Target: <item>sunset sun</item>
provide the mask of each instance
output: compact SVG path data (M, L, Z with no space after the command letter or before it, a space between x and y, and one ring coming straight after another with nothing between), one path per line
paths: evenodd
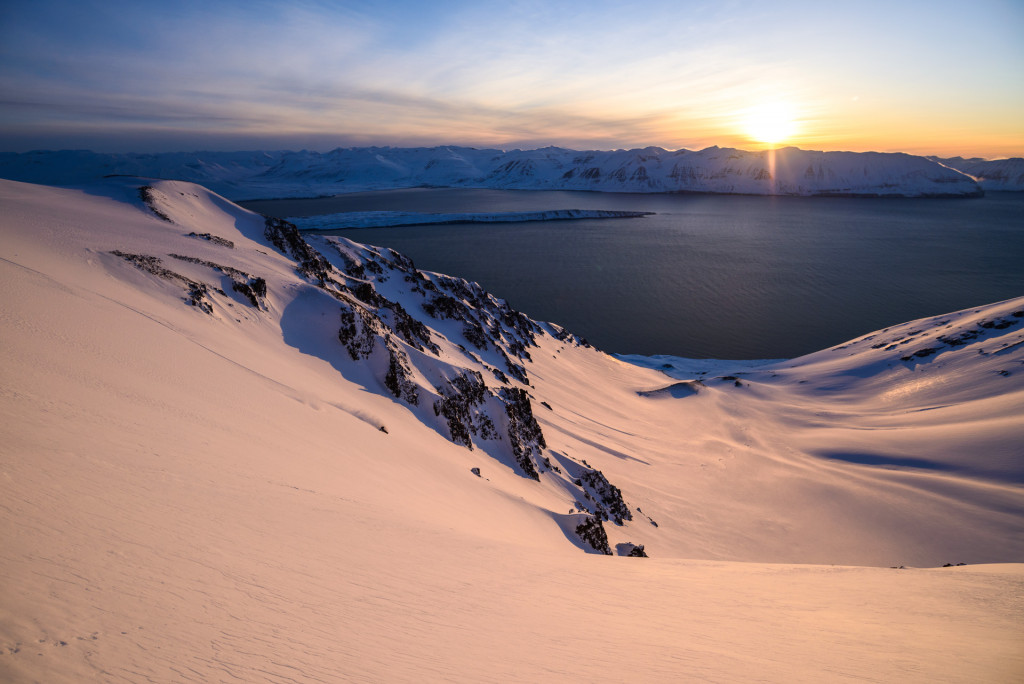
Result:
M776 145L787 141L796 133L797 129L796 117L794 108L790 104L779 102L761 103L751 108L745 113L743 120L744 133L752 140L763 144Z

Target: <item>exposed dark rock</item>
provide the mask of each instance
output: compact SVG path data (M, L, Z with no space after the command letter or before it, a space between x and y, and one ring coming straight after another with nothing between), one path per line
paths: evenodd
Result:
M232 241L207 233L199 233L191 232L186 236L206 240L216 244L230 248L234 248L234 244Z
M383 307L391 311L392 315L391 328L410 345L421 351L428 350L436 356L440 353L439 347L432 341L430 331L424 324L410 316L400 303L387 300L381 297L383 301Z
M255 308L262 308L262 300L267 294L266 281L262 278L254 278L246 282L233 281L233 289L247 298Z
M978 339L986 336L992 330L1004 330L1021 324L1024 317L1024 312L1015 312L1011 314L1016 320L1009 318L998 318L980 321L975 328L971 328L944 335L940 335L935 339L942 346L922 348L910 354L900 357L904 361L910 361L916 358L925 358L948 349L964 346ZM915 331L912 335L922 331ZM948 321L943 321L939 326Z
M472 449L472 435L477 435L484 439L497 439L498 435L493 422L486 413L478 410L491 394L478 371L466 371L437 387L440 397L434 404L435 415L442 416L446 419L452 441Z
M191 305L196 307L208 314L212 314L213 310L212 305L208 298L208 290L207 285L199 282L183 278L187 286L188 294L187 302Z
M174 221L165 213L156 207L155 200L154 189L150 186L141 186L138 191L140 198L153 214L162 220L171 223Z
M601 520L593 517L588 517L584 522L579 524L575 529L576 533L582 541L598 552L607 555L613 555Z
M379 307L384 305L387 301L385 298L378 294L372 284L368 282L359 282L356 284L348 287L348 289L353 295L364 303L372 307Z
M303 276L316 279L323 288L332 280L333 267L321 254L310 246L302 237L295 225L282 219L267 217L265 221L264 236L280 251L298 262L297 271Z
M553 328L555 337L559 340L575 346L590 347L591 345L584 339L571 333L565 329L553 324L548 324Z
M208 298L208 288L206 284L195 281L162 266L162 259L149 255L125 253L114 249L111 254L121 257L141 270L164 279L180 282L184 286L188 296L185 301L189 304L198 308L209 315L213 312L212 304Z
M394 249L388 248L387 250L391 262L395 264L397 268L404 271L411 272L416 272L416 269L413 260L407 256L398 252Z
M478 349L485 350L488 348L488 338L486 332L477 320L473 317L469 317L465 323L462 332L465 339Z
M649 557L645 551L644 546L627 542L617 544L615 551L619 556L628 557L638 557L645 558Z
M342 305L340 317L341 323L338 334L339 341L344 345L354 361L368 358L373 350L376 336L379 331L379 322L363 307L355 304L351 306Z
M418 405L419 399L417 385L411 380L411 370L407 355L388 337L385 341L389 355L389 364L384 383L388 390L396 397L412 405Z
M582 472L577 480L584 489L584 495L594 501L594 510L592 511L597 518L606 520L610 519L618 525L622 525L624 520L632 520L632 514L622 497L620 490L609 482L600 470L591 468Z
M251 275L233 267L221 265L207 260L176 254L169 254L172 258L205 266L221 272L229 276L232 280L232 288L247 298L256 309L264 309L263 300L268 292L265 279Z
M468 307L460 300L446 294L439 294L423 304L423 308L432 318L441 319L447 319L466 320L471 317Z
M524 366L513 361L505 351L505 350L498 346L498 352L505 361L506 369L511 376L525 384L529 384L528 377Z
M510 387L500 389L500 395L505 401L505 408L509 423L508 434L514 457L517 463L528 476L539 481L539 474L534 463L534 456L540 458L543 450L547 445L540 427L533 414L529 397L526 391L519 388Z

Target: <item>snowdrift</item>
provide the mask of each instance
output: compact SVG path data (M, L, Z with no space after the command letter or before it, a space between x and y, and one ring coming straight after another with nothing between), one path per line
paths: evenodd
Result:
M0 672L9 681L422 680L764 678L806 682L833 675L903 679L1006 679L1023 666L1019 649L1024 463L1024 298L893 327L800 359L755 365L657 360L676 376L607 356L555 324L532 321L472 282L419 270L403 255L338 238L301 236L287 221L264 219L192 183L120 178L74 190L0 181L3 390L0 569L8 587L0 604Z

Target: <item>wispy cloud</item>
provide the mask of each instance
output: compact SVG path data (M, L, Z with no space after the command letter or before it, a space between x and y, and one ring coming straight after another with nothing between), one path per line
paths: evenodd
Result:
M511 2L365 3L345 2L75 3L46 0L21 7L4 6L0 30L0 131L7 146L22 131L125 128L157 134L204 132L229 136L313 136L318 139L459 142L478 145L521 145L533 142L611 147L651 144L673 147L744 143L738 114L761 99L790 101L803 119L797 143L867 148L885 136L873 124L885 108L892 127L913 134L913 121L945 123L968 140L949 80L925 71L931 62L956 75L978 66L970 53L926 40L956 24L961 35L986 29L987 48L1006 63L981 77L951 84L987 106L987 125L1023 147L1024 88L1009 87L1024 69L1024 53L1010 25L1024 26L1024 10L993 0L983 5L1001 16L942 19L943 3L908 3L915 7L884 8L879 2L825 11L819 3L651 2L638 6L596 0L588 3ZM946 109L923 111L921 105L946 99ZM851 107L851 92L862 98Z

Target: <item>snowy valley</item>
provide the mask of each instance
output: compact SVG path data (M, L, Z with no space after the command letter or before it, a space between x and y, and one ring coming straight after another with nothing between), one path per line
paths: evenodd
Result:
M473 282L422 270L396 252L329 236L301 234L293 224L246 211L215 191L238 197L417 184L500 187L803 194L977 194L976 181L921 157L779 150L767 177L764 155L734 151L582 153L553 149L523 153L439 148L227 155L202 161L168 155L90 161L108 174L176 175L209 183L116 177L68 189L0 180L0 279L3 295L2 436L0 676L10 681L592 681L768 680L1007 681L1024 672L1020 642L1024 597L1024 297L901 324L801 358L763 363L611 357L554 323L533 321Z

